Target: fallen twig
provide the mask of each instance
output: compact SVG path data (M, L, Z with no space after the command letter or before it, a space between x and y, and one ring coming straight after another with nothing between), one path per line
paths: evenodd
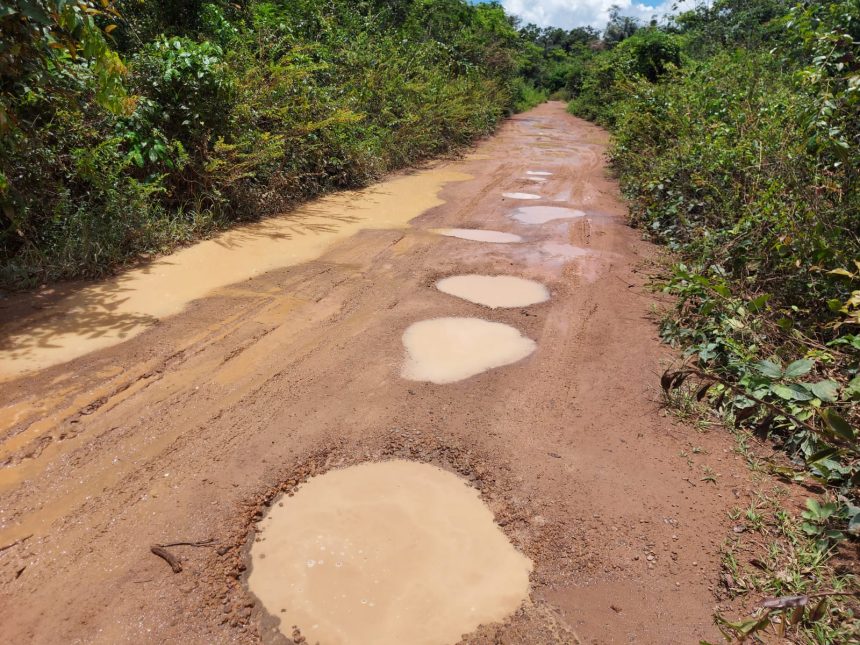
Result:
M150 549L152 553L166 561L170 566L174 573L178 573L182 571L182 566L177 558L160 545L152 545Z
M33 534L30 534L13 542L7 545L0 547L0 552L5 551L17 545L22 543L31 538Z
M780 609L802 607L807 605L810 600L818 598L834 596L860 596L860 592L844 591L832 591L828 592L820 592L808 594L770 598L761 602L760 606L767 609Z

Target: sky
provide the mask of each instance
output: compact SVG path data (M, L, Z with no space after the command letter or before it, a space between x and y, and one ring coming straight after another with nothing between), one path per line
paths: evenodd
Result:
M619 5L622 15L631 16L647 22L655 15L659 17L667 13L673 13L673 6L690 7L696 4L694 0L500 0L508 13L519 16L525 24L534 23L540 26L554 26L569 29L579 26L590 25L601 29L606 25L609 8L613 5Z

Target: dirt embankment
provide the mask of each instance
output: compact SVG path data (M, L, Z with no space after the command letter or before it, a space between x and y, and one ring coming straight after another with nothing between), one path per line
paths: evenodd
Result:
M714 638L712 587L719 577L719 546L730 527L727 511L748 501L749 477L726 435L699 433L662 413L658 392L660 362L672 355L659 342L650 312L654 302L640 269L654 251L624 224L624 206L604 165L606 134L550 103L512 119L468 159L440 167L458 180L434 188L432 208L410 223L378 229L366 222L353 236L338 236L313 255L211 292L168 318L129 318L134 334L66 362L0 384L2 470L0 474L0 547L20 541L0 553L0 629L7 643L219 643L276 640L275 622L244 587L250 533L277 492L293 490L304 478L334 467L393 457L433 463L463 476L478 488L508 539L533 562L529 602L504 623L483 627L465 639L477 643L689 643ZM512 326L535 344L526 357L454 383L403 379L403 332L416 322L439 317L473 317ZM434 288L436 280L458 274L509 275L545 284L550 299L522 307L490 309ZM488 229L521 236L496 243L439 235L437 228ZM215 546L172 546L184 570L176 574L150 551L151 544L212 540ZM28 342L19 323L9 359L50 347L52 334L49 330ZM110 333L85 316L67 332L96 338ZM577 211L565 217L528 210L532 205ZM333 218L320 233L355 224ZM122 306L108 326L122 324Z

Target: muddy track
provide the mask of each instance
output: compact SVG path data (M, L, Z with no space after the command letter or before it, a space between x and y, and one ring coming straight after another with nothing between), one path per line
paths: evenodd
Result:
M625 225L625 208L604 163L606 134L551 103L514 118L468 158L444 166L473 178L446 184L439 195L443 201L402 228L375 229L369 225L350 237L336 240L317 259L271 271L214 291L124 342L0 383L0 547L21 541L0 553L0 631L8 643L234 643L287 640L244 585L255 527L275 495L333 467L396 457L431 463L462 475L478 488L505 534L534 563L529 601L504 623L484 626L464 639L472 643L690 643L717 638L711 623L720 546L730 527L727 511L746 502L749 476L725 435L698 433L661 410L658 372L674 355L658 341L644 268L656 251ZM538 344L526 359L447 386L403 380L401 335L412 322L440 316L476 317L512 325ZM436 279L460 273L507 274L542 282L550 291L550 301L520 308L490 310L433 289ZM527 226L511 219L512 209L535 203L581 209L586 217ZM484 244L435 234L439 227L492 229L522 235L521 244ZM215 547L174 547L184 570L176 574L149 550L152 544L212 539ZM502 198L502 192L539 193L545 200L526 203ZM526 170L552 171L546 182L530 181ZM716 473L716 483L702 478L705 467Z

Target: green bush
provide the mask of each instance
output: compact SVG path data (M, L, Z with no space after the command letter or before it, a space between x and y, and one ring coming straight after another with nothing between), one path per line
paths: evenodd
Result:
M329 190L364 185L389 171L465 145L486 134L518 104L522 110L545 98L543 91L517 84L523 43L499 4L472 5L462 0L359 0L230 3L214 0L121 2L119 16L109 2L17 0L0 13L0 207L0 280L4 286L21 287L43 280L101 275L140 253L159 252L240 219L260 217Z
M712 388L710 398L725 415L773 436L820 481L850 496L860 481L860 450L858 446L860 375L860 199L857 170L860 166L860 5L850 1L803 4L780 16L771 2L766 11L739 0L720 2L717 13L703 8L680 23L695 25L681 35L642 29L612 49L597 54L585 69L571 111L613 126L612 162L631 205L631 220L681 256L664 288L678 297L677 309L663 322L663 338L680 345L699 368L739 389ZM688 57L677 46L692 43Z

